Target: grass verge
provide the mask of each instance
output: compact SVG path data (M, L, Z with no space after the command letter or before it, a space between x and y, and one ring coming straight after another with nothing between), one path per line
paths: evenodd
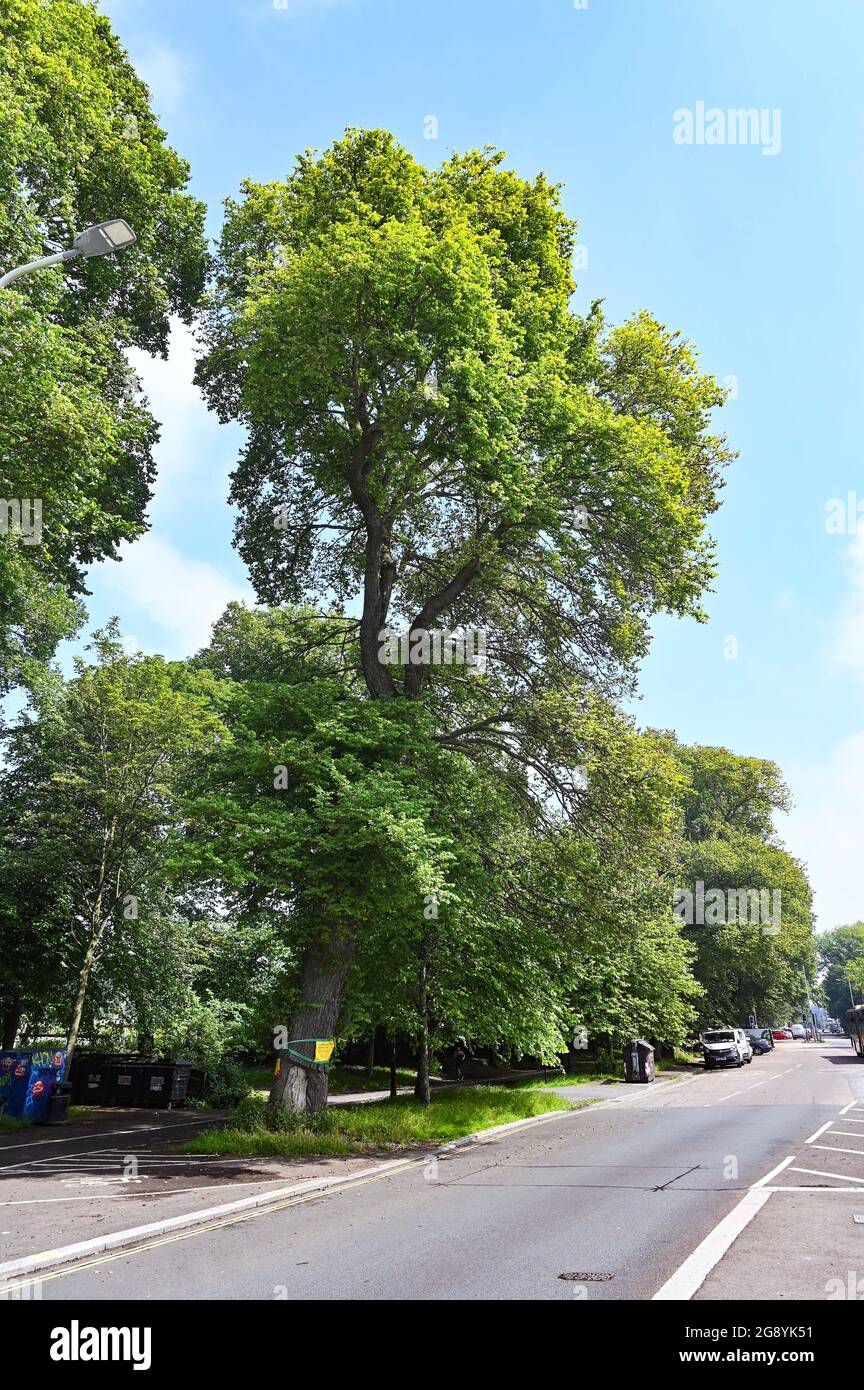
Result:
M17 1131L28 1127L27 1121L17 1118L0 1114L0 1132L5 1131Z
M411 1097L352 1106L333 1107L318 1116L297 1116L279 1111L274 1114L256 1097L242 1103L233 1113L226 1129L208 1131L180 1147L182 1153L296 1157L305 1156L341 1156L443 1143L481 1130L554 1111L569 1111L573 1106L558 1096L516 1088L484 1087L433 1093L431 1106L423 1108Z
M623 1074L617 1072L597 1070L571 1074L561 1073L551 1074L545 1078L538 1078L528 1079L515 1083L518 1089L538 1089L557 1087L577 1087L581 1084L623 1080Z

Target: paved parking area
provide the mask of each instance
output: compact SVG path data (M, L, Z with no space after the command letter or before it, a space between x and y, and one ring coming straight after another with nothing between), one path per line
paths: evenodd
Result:
M177 1154L175 1146L222 1120L217 1112L171 1112L103 1110L71 1122L68 1127L5 1132L0 1137L0 1262L164 1218L306 1180L364 1170L375 1163L370 1159L285 1160L264 1158L239 1159Z
M794 1154L782 1161L768 1183L772 1195L709 1275L695 1297L703 1302L729 1299L760 1300L864 1300L864 1078L855 1069L850 1076L859 1095L841 1107L833 1117L824 1121Z

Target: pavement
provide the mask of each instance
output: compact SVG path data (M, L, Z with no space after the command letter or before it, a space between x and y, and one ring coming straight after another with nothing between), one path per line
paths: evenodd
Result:
M213 1219L195 1229L146 1239L133 1250L106 1254L38 1278L42 1300L87 1299L497 1299L558 1300L685 1298L828 1299L864 1294L864 1225L853 1220L864 1211L864 1118L864 1068L844 1038L818 1044L786 1042L745 1069L659 1080L651 1087L598 1087L605 1102L436 1154L423 1155L388 1174L357 1169L350 1186L290 1197L262 1210ZM225 1200L252 1190L233 1179L223 1185ZM590 1099L590 1085L561 1089L569 1098ZM45 1190L64 1178L45 1173Z

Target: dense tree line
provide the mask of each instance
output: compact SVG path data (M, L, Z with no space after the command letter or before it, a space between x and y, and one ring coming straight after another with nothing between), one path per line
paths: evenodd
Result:
M818 952L820 965L823 972L822 989L826 1006L830 1015L842 1020L846 1012L853 1004L864 1003L864 923L859 922L854 924L840 927L820 935L818 939Z
M171 312L189 321L201 291L207 266L203 205L186 193L189 168L168 146L149 106L149 94L102 15L79 0L5 0L0 18L0 265L8 269L69 245L82 228L123 213L134 227L138 241L124 256L77 262L27 278L17 290L0 293L0 498L42 505L39 544L21 544L13 534L0 533L0 693L32 674L83 621L84 571L95 561L116 555L119 543L143 534L154 475L153 446L159 434L124 352L130 346L165 354Z
M314 613L230 606L206 650L187 663L126 654L115 629L94 635L91 662L80 661L71 680L47 679L6 735L0 801L2 975L0 1009L5 1044L46 1034L146 1049L181 1050L219 1070L227 1058L269 1056L275 1029L298 1017L323 918L365 923L340 979L333 1031L343 1041L382 1032L410 1040L421 1062L461 1036L499 1056L555 1061L581 1032L596 1049L638 1032L670 1044L685 1042L701 1025L756 1015L780 1023L803 1009L816 966L809 891L803 871L775 840L769 812L785 795L775 767L719 749L681 747L670 734L643 733L595 693L585 698L575 736L585 778L578 820L535 801L520 782L433 741L434 761L417 756L428 734L421 705L358 698L350 689L355 654ZM783 893L777 932L759 923L682 924L672 911L676 888L701 876L714 889L768 886ZM323 1036L318 1016L310 1012L293 1038Z
M5 495L43 498L43 544L0 536L0 677L30 690L28 708L5 733L0 790L0 1015L5 1043L50 1031L187 1052L217 1067L234 1055L267 1055L282 1028L273 1102L314 1111L326 1103L326 1072L307 1066L309 1039L403 1036L416 1049L419 1095L427 1099L430 1056L460 1037L500 1055L556 1059L577 1035L611 1045L634 1032L681 1043L702 1023L785 1016L800 1005L815 967L809 886L772 829L787 794L773 765L638 729L623 712L657 612L697 618L716 567L708 526L731 454L712 422L724 396L688 341L644 312L610 327L599 302L577 313L571 267L576 230L547 178L521 179L489 148L425 169L385 131L350 131L322 154L304 153L284 181L247 185L228 205L218 253L208 265L200 205L185 193L189 169L166 145L141 84L103 17L82 0L10 0L0 24L0 259L12 265L122 205L139 236L128 256L32 280L0 300L0 468ZM127 346L165 352L168 312L201 318L200 387L219 418L243 423L247 440L231 481L238 537L261 606L228 608L205 650L178 664L124 652L116 625L99 634L66 682L49 665L57 641L80 626L84 569L145 529L156 428L124 359ZM675 893L699 881L715 891L780 893L776 921L682 922L673 911ZM452 633L482 640L483 662L453 661ZM387 637L404 633L404 663Z

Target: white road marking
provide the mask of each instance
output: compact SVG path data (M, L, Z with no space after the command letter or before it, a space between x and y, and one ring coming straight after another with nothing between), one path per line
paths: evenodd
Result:
M107 1131L98 1136L85 1135L77 1136L68 1136L47 1140L33 1140L21 1144L9 1145L4 1144L0 1150L0 1155L10 1150L24 1148L36 1148L51 1144L65 1143L69 1144L97 1137L101 1138L121 1135L143 1133L150 1132L161 1129L168 1131L202 1124L210 1126L218 1122L214 1120L205 1121L195 1120L181 1122L171 1122L164 1125L141 1125L127 1130Z
M854 1193L860 1196L862 1192L861 1187L836 1186L831 1187L823 1186L811 1186L802 1184L794 1186L772 1186L769 1191L777 1193L803 1193L816 1192L822 1194L839 1193L843 1194Z
M822 1144L815 1144L814 1147L820 1149L851 1154L864 1155L864 1149L856 1149L840 1146L829 1146Z
M823 1125L809 1138L805 1141L808 1145L811 1144L830 1128L834 1121L828 1121Z
M389 1176L395 1172L421 1168L428 1162L428 1158L388 1160L364 1172L346 1178L341 1175L323 1179L306 1180L261 1196L254 1196L218 1206L103 1235L92 1239L0 1263L0 1293L6 1291L3 1286L10 1279L42 1269L79 1261L90 1255L99 1255L117 1250L122 1254L126 1247L172 1233L203 1234L208 1223L224 1218L268 1214L282 1198L290 1199L288 1205L318 1198L330 1189L339 1190L364 1184L374 1178ZM527 1128L532 1121L511 1123ZM117 1258L112 1253L105 1258Z
M137 1189L133 1192L123 1193L101 1193L83 1196L17 1200L0 1202L0 1207L15 1207L19 1206L87 1201L98 1201L137 1198L143 1200L153 1197L163 1201L178 1195L215 1190L223 1190L229 1184L215 1184L174 1190L169 1192L161 1191L148 1192ZM230 1187L263 1185L274 1179L259 1179L241 1183L231 1183Z
M139 1162L166 1165L170 1163L236 1163L236 1159L217 1159L206 1156L161 1155L151 1150L135 1151L109 1147L60 1156L53 1156L25 1161L12 1165L0 1165L0 1180L6 1174L38 1174L56 1171L74 1171L80 1167L107 1167L112 1161L119 1162L132 1158Z
M122 1152L113 1147L102 1148L77 1152L62 1156L50 1156L40 1159L35 1159L12 1165L0 1165L0 1178L4 1174L19 1171L23 1169L33 1169L51 1164L55 1165L67 1163L71 1166L77 1164L80 1158L89 1158L96 1155L116 1154ZM142 1151L146 1153L150 1151Z
M789 1155L754 1184L744 1195L739 1203L705 1238L680 1267L653 1296L653 1301L688 1300L694 1296L706 1278L775 1190L766 1186L795 1159Z
M61 1179L61 1185L68 1187L76 1186L85 1187L106 1186L120 1184L126 1185L143 1181L141 1177L127 1175L113 1176L106 1174L83 1176L71 1176Z
M864 1136L860 1131L856 1132L837 1130L832 1130L830 1134L846 1137L854 1137L858 1139L864 1138Z
M690 1300L741 1233L769 1199L771 1192L764 1188L749 1190L738 1204L707 1236L680 1267L653 1296L653 1301Z
M842 1116L854 1109L859 1105L857 1099L853 1099L840 1111L840 1115Z
M141 1165L148 1164L156 1168L165 1168L191 1166L197 1164L209 1167L222 1165L237 1166L237 1158L195 1157L175 1157L133 1152L118 1154L103 1159L91 1158L78 1161L72 1155L67 1159L34 1160L35 1164L46 1165L33 1170L32 1176L40 1176L47 1173L89 1171L109 1171L132 1160ZM14 1172L20 1174L27 1165L16 1165ZM0 1175L9 1170L0 1169Z
M778 1165L762 1178L752 1185L754 1190L767 1186L773 1178L786 1168L790 1164L794 1161L794 1154L781 1161Z
M773 1076L765 1078L762 1080L749 1086L740 1088L734 1092L728 1094L717 1098L715 1103L719 1103L723 1101L776 1080L803 1066L803 1062L793 1067L787 1069Z
M849 1175L841 1175L820 1170L814 1170L797 1166L790 1169L790 1171L802 1172L811 1175L833 1178L843 1183L853 1182L864 1185L864 1178L858 1179ZM853 1190L861 1190L857 1188Z

